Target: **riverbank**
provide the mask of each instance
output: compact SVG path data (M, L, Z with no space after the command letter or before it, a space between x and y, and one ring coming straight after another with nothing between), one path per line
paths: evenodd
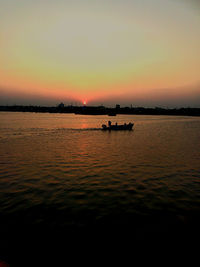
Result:
M133 115L172 115L179 116L177 115L188 116L200 116L200 108L172 108L170 109L157 107L153 108L137 107L126 107L112 108L101 106L71 106L73 105L67 106L46 107L44 106L28 106L15 105L11 106L0 106L0 111L7 112L28 112L51 113L70 113L86 115L107 115L114 116L118 114Z

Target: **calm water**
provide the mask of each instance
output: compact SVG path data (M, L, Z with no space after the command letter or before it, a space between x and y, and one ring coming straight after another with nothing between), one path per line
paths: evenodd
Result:
M101 116L86 116L66 114L6 113L0 112L0 224L1 246L0 257L12 262L26 248L32 250L41 246L49 247L56 249L60 242L80 236L85 237L92 233L97 236L103 233L130 236L137 241L154 238L178 237L184 237L199 235L200 205L200 118L190 117L146 116L119 115L115 117ZM110 119L114 122L135 122L134 131L104 132L100 130L101 125Z

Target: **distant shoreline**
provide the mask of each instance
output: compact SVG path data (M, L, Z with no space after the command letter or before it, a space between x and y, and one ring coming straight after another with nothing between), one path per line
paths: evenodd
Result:
M159 115L192 116L200 116L200 108L173 108L169 109L157 107L153 108L135 107L122 107L110 108L102 106L60 106L60 105L55 107L35 106L28 106L15 105L11 106L0 106L0 112L23 112L46 113L71 113L85 115L104 115L115 116L119 114L130 115Z

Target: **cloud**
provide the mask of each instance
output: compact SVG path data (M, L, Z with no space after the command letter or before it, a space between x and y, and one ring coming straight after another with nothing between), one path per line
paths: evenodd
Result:
M114 106L119 103L122 106L128 106L132 105L135 106L154 107L156 106L173 108L178 107L200 107L200 83L195 84L182 87L170 88L165 88L154 91L150 93L146 92L146 94L138 95L137 97L133 95L128 95L124 94L120 96L115 95L111 95L105 98L102 98L92 102L91 104L97 105L102 104L106 106Z
M131 105L136 106L153 107L157 106L164 107L200 107L200 82L195 84L182 87L156 89L150 93L147 90L145 94L136 95L128 93L114 94L116 93L110 94L104 97L97 97L93 100L88 102L88 105L97 105L114 106L119 103L122 106L129 106ZM69 96L61 97L62 96L57 97L49 96L46 97L37 93L30 93L20 92L20 93L10 89L8 90L0 88L0 105L33 105L50 106L54 106L62 102L67 105L73 103L79 104L79 101L77 99L73 99Z
M75 101L75 100L71 98L63 99L60 97L51 97L42 95L38 93L32 93L20 92L16 92L16 90L9 89L9 90L2 88L0 88L0 105L25 105L50 106L54 106L64 101L68 103L68 104Z

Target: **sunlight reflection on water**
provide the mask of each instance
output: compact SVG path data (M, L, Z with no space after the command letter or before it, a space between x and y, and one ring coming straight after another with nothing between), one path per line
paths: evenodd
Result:
M20 228L22 232L33 232L37 229L49 231L48 229L61 229L65 232L72 228L89 227L128 227L137 232L149 231L149 225L152 225L152 229L168 229L170 225L185 225L185 221L196 219L199 212L200 196L199 186L200 170L199 162L200 152L198 145L200 138L200 119L191 117L145 116L117 116L112 120L122 123L131 121L135 123L135 130L128 132L104 132L100 130L101 125L109 120L107 116L85 116L67 114L0 113L0 158L0 183L1 231L1 235L6 244L12 241Z

